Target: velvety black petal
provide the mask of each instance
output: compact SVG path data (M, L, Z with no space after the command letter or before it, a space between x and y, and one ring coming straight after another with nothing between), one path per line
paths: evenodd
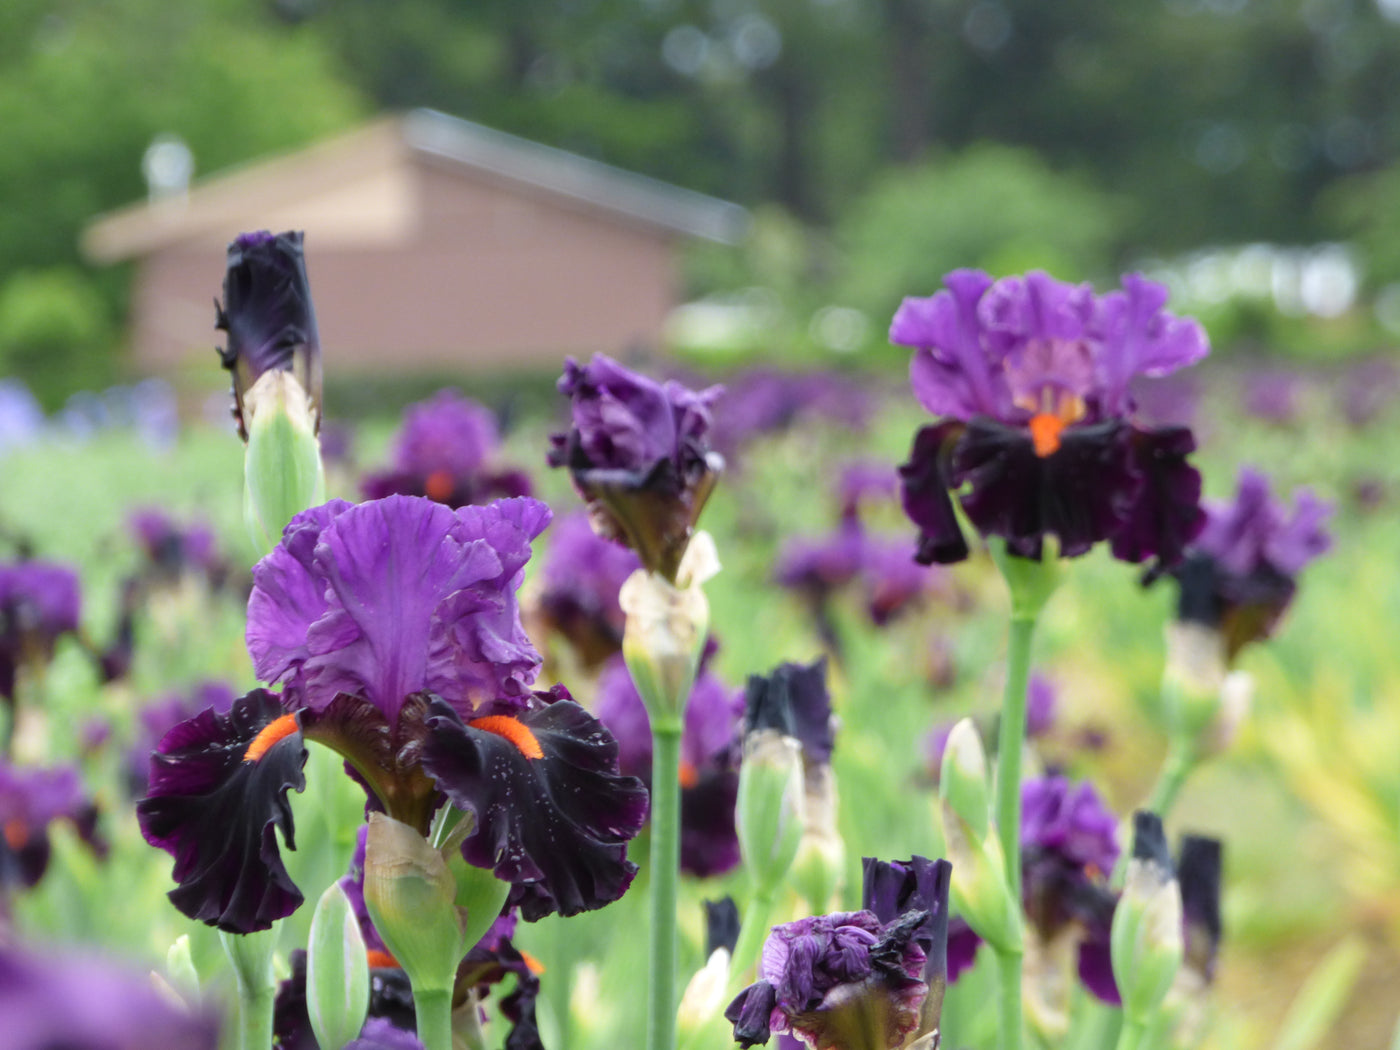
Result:
M732 953L737 943L741 925L738 907L733 897L727 896L718 900L703 902L706 918L706 948L705 953L707 958L718 948L723 947Z
M1119 559L1136 563L1155 557L1157 570L1174 565L1182 559L1187 545L1194 540L1206 523L1206 513L1200 506L1201 475L1185 458L1197 445L1189 428L1177 426L1166 426L1145 430L1131 430L1132 469L1142 478L1141 487L1127 517L1113 537L1112 552Z
M738 772L732 769L702 769L694 785L683 788L681 799L680 864L682 871L700 878L721 875L736 867L741 859L735 820L738 786Z
M169 731L152 757L148 796L137 803L139 822L148 842L171 853L175 860L173 878L179 884L169 897L183 914L230 932L245 933L263 929L295 910L304 899L282 864L275 829L280 827L288 848L295 849L293 817L287 797L288 789L303 790L306 751L298 724L277 721L297 716L285 713L275 694L258 688L235 702L226 716L208 710ZM258 735L277 722L276 739Z
M1177 615L1179 619L1196 622L1219 631L1223 637L1227 660L1232 660L1245 645L1270 637L1297 591L1294 579L1266 565L1259 565L1246 575L1232 574L1210 554L1196 547L1169 572L1179 585Z
M422 753L423 767L456 806L474 815L477 826L462 848L465 860L517 885L510 896L528 922L557 911L566 916L597 908L619 898L631 882L637 867L626 859L626 844L642 826L647 812L647 792L639 779L619 775L616 742L603 725L576 703L559 700L488 727L492 719L477 719L466 725L448 704L434 699L427 722L428 734Z
M970 490L962 496L962 507L982 534L1002 537L1014 553L1026 557L1040 557L1045 534L1056 534L1062 556L1085 554L1094 543L1113 537L1131 510L1143 483L1132 467L1131 428L1120 420L1066 428L1061 435L1059 448L1048 456L1037 455L1029 431L983 418L974 419L954 449L952 463L954 485L969 484Z
M779 665L768 676L750 675L746 685L745 734L764 729L775 729L800 741L805 765L826 765L830 763L834 744L834 726L830 697L826 687L827 659L823 657L809 665L787 662Z
M1222 843L1216 838L1188 835L1182 838L1178 868L1178 874L1185 925L1185 954L1187 964L1208 980L1213 978L1218 947L1222 932L1220 901L1222 865Z
M916 434L909 460L899 467L901 501L906 514L921 529L915 559L922 564L950 564L966 559L969 550L950 497L952 449L964 432L964 423L949 420L937 425L923 427Z
M322 383L319 338L305 269L301 231L289 231L274 236L266 232L242 235L229 245L223 305L217 304L217 328L228 333L228 347L219 350L221 364L233 374L234 410L241 436L248 438L242 404L246 393L263 373L274 369L293 372L310 397L318 418Z
M776 988L767 981L759 981L742 992L730 1003L725 1012L725 1018L734 1025L734 1038L743 1048L766 1044L771 1036L771 1016L777 1001Z
M536 1018L536 1002L540 989L539 979L532 974L527 974L519 978L515 990L501 1001L502 1015L513 1023L502 1050L544 1050Z

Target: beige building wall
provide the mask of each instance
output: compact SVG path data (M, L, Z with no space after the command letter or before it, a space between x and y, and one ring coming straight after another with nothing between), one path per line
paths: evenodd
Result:
M617 352L637 343L656 344L676 295L672 238L624 218L515 183L499 183L415 158L394 187L394 223L370 223L367 237L347 237L343 229L317 240L319 201L309 201L301 222L297 207L278 208L276 228L305 228L308 271L329 374L417 371L446 372L552 370L569 354ZM214 298L221 294L226 243L238 230L156 251L137 264L132 317L133 358L141 371L183 372L213 358L212 348L223 339L214 329ZM365 208L383 208L382 180L374 193L366 187Z

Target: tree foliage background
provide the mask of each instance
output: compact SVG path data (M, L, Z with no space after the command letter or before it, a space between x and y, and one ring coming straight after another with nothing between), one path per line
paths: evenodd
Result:
M124 275L86 271L76 249L79 230L94 214L142 197L141 155L157 133L180 135L204 174L339 130L381 109L426 105L755 207L773 205L801 224L820 251L800 253L801 286L880 310L891 294L875 269L908 276L926 249L925 283L937 279L956 245L967 261L993 266L999 258L1054 263L1068 276L1094 277L1141 258L1260 239L1290 245L1353 237L1373 283L1400 280L1392 232L1400 228L1400 0L849 0L333 0L7 0L0 10L0 361L45 360L44 343L108 348L122 318ZM738 267L698 267L699 285L751 277ZM91 351L93 368L113 355Z

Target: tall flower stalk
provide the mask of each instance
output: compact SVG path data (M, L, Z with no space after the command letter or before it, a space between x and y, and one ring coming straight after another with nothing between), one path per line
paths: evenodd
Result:
M1128 385L1136 375L1161 376L1197 361L1209 351L1201 326L1165 312L1166 289L1137 275L1125 276L1122 289L1099 296L1087 285L1070 285L1039 272L996 280L980 271L962 270L948 275L944 289L927 298L906 298L891 322L890 341L914 348L910 379L916 397L938 420L916 433L909 461L900 468L903 507L920 531L915 559L926 564L961 562L970 552L963 521L987 539L1011 591L1011 617L1006 691L1000 726L995 816L1007 890L1020 901L1021 754L1026 733L1026 693L1036 621L1055 584L1055 560L1084 554L1100 541L1109 543L1115 558L1136 563L1155 558L1154 572L1176 565L1206 520L1199 506L1201 477L1186 459L1196 444L1188 428L1140 426ZM1021 938L999 931L1000 1043L1003 1050L1019 1050L1022 1035Z
M571 429L554 437L549 463L567 467L598 534L634 549L643 564L624 585L619 599L627 617L622 650L635 684L647 708L653 740L651 812L651 906L647 1043L648 1050L672 1050L676 1045L676 901L680 851L680 749L685 710L708 632L708 606L701 585L719 568L713 545L706 534L695 535L695 524L724 464L709 448L710 407L721 391L717 386L698 393L671 381L661 385L600 354L585 367L570 358L558 389L571 400Z

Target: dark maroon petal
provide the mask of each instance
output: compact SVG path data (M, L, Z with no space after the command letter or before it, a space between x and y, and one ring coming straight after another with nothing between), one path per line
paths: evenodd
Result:
M699 772L697 783L683 789L681 800L680 865L683 872L702 878L721 875L735 868L741 859L735 819L739 775L736 770L708 768Z
M949 925L947 947L947 971L949 983L956 982L963 973L975 964L977 951L983 942L962 917L951 918Z
M744 1048L766 1044L771 1037L771 1016L776 1006L777 993L773 985L766 981L761 980L742 991L726 1008L725 1016L734 1026L734 1039Z
M514 883L522 916L529 922L556 911L566 916L597 908L622 896L637 868L626 859L626 844L638 832L647 814L647 794L640 780L618 774L617 743L601 723L572 701L559 701L524 713L518 720L538 747L538 757L529 757L517 743L494 731L464 723L447 704L433 701L422 759L423 766L455 805L475 816L475 830L462 847L467 862L493 870L498 877Z
M289 849L295 849L293 815L286 796L289 789L304 789L303 769L307 755L300 730L294 723L279 723L278 727L291 729L260 754L249 750L262 731L287 715L273 693L258 689L237 700L226 716L209 709L169 731L152 757L149 796L136 803L140 825L148 842L169 852L175 860L173 878L179 885L169 896L181 913L229 932L244 933L267 928L296 909L304 899L282 864L275 829L280 827Z
M1142 478L1132 469L1131 427L1117 421L1068 428L1062 433L1059 449L1044 457L1037 455L1028 431L982 418L973 421L953 452L953 483L971 485L961 504L981 534L1003 538L1012 552L1024 557L1039 557L1046 534L1056 535L1062 556L1079 556L1118 531L1138 496Z
M232 373L235 415L241 436L247 437L243 408L243 398L259 377L271 370L292 371L310 397L319 422L322 379L319 339L305 267L301 231L290 231L274 236L265 232L242 235L229 245L223 304L217 304L217 328L228 333L228 347L219 350L221 364Z
M1112 1006L1121 1006L1121 999L1113 973L1110 941L1105 931L1104 936L1097 936L1081 941L1078 949L1077 968L1080 979L1088 991L1103 1003Z
M920 530L915 560L923 564L951 564L965 559L969 551L950 496L953 449L964 434L964 425L956 421L947 421L937 425L923 427L917 432L909 460L899 467L901 501L906 514Z
M1188 834L1182 838L1178 867L1178 874L1185 926L1185 958L1188 965L1207 980L1213 979L1218 948L1222 933L1221 905L1222 843L1218 839Z
M1196 538L1206 521L1206 513L1200 508L1201 476L1185 457L1197 447L1189 428L1181 427L1159 427L1149 430L1131 430L1132 468L1142 479L1142 485L1128 516L1112 538L1112 553L1121 560L1137 563L1155 557L1157 569L1172 566L1181 560L1188 544Z

